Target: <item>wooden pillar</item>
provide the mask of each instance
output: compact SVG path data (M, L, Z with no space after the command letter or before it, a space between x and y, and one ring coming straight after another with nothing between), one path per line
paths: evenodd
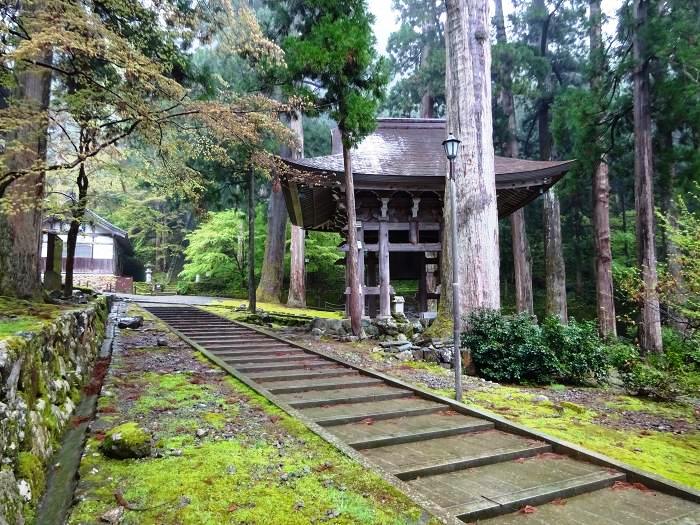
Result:
M364 291L366 285L365 274L366 276L365 259L365 255L366 253L364 241L364 230L362 222L356 221L358 245L361 247L358 250L358 267L360 286L362 290L362 316L366 316L366 299Z
M419 223L416 219L412 219L409 224L409 242L412 244L417 244L419 240Z
M367 252L366 269L367 286L372 287L377 286L377 256L376 252ZM367 296L368 310L368 315L372 318L377 317L377 296L373 294Z
M423 312L427 311L427 269L425 251L419 254L420 259L419 266L418 298L418 303L419 312Z
M387 220L381 220L379 224L379 281L380 293L379 302L380 306L379 317L389 317L391 314L390 289L389 243L389 232Z

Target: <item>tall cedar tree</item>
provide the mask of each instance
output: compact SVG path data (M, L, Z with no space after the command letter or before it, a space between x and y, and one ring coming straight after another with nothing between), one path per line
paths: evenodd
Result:
M601 136L594 136L590 142L594 150L592 153L593 167L593 227L594 231L596 298L599 333L605 337L616 336L616 325L612 267L612 254L609 211L610 189L608 164L602 152ZM606 65L602 34L602 16L600 0L591 0L589 4L590 38L590 87L594 100L600 101L604 99L605 91L604 80L606 76ZM593 114L590 120L598 135L600 126L595 125L602 119L604 108L598 107L598 115Z
M555 190L551 189L544 194L543 206L545 261L546 313L558 317L563 323L568 319L566 288L566 277L561 227L560 202ZM553 143L550 128L550 108L553 101L553 71L550 63L538 74L537 82L540 96L537 102L537 123L540 160L551 160ZM531 9L529 21L530 39L536 55L543 61L547 60L552 19L562 3L560 2L549 12L544 0L534 0Z
M393 71L397 75L397 80L392 87L385 105L390 114L404 117L419 116L423 118L441 117L444 113L445 95L444 86L445 56L444 29L441 17L445 11L443 1L430 0L393 0L394 11L398 13L400 28L389 37L388 50Z
M331 108L331 117L337 122L342 139L345 181L347 224L347 244L349 248L347 258L350 293L350 315L353 335L360 336L362 332L361 321L364 308L358 263L355 199L351 157L351 149L375 129L376 123L375 116L387 82L386 68L383 60L377 58L374 47L375 39L371 29L373 18L369 12L365 0L307 0L291 3L288 7L290 20L300 20L297 34L286 38L283 45L290 73L299 81L313 84L316 89L308 91L317 99L318 105Z
M14 69L8 68L3 56L12 44L10 39L39 30L37 16L46 6L40 1L28 1L11 13L0 12L0 16L11 14L17 22L12 28L0 21L0 30L10 38L0 38L0 85L13 85L12 89L2 88L7 96L0 106L1 113L9 112L13 107L19 109L20 117L14 126L0 124L0 139L4 139L7 146L4 152L0 148L0 295L35 299L41 296L39 273L42 211L41 207L44 191L44 167L46 160L48 118L46 112L50 101L51 69L34 66L35 62L51 64L53 54L51 46L45 44L37 46L21 61L16 63Z
M489 3L478 0L448 0L446 26L447 71L446 78L447 112L447 131L455 134L462 142L455 166L458 248L457 259L461 269L460 310L466 316L476 309L500 309L498 229L491 105L491 47L489 39ZM452 315L450 285L453 281L452 257L449 240L443 243L442 262L442 290L439 316L449 319ZM451 232L449 199L445 198L444 219L446 239Z
M500 66L498 73L501 87L499 97L501 109L507 122L507 139L505 143L505 156L517 158L519 148L517 130L517 119L513 92L512 67L514 51L508 44L503 11L502 0L495 0L496 9L495 20L496 27L497 49L500 58L498 62ZM511 214L510 219L514 268L516 311L534 314L532 280L532 264L530 248L527 235L525 217L525 209L521 208Z
M640 309L639 344L645 352L662 352L662 346L659 298L657 288L658 284L654 224L653 165L651 112L650 101L649 56L646 40L649 38L648 27L649 0L633 0L633 21L634 25L633 42L634 69L633 76L633 102L635 157L635 196L637 253L638 263L641 269L642 289Z

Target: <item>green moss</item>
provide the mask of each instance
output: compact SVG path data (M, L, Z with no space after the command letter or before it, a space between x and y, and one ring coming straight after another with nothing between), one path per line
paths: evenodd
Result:
M134 422L128 422L115 427L108 431L105 438L100 447L100 449L106 456L119 459L140 458L148 456L151 450L151 435L141 428Z
M69 308L43 303L33 302L6 297L0 297L0 338L4 338L12 336L19 332L29 331L33 332L41 330L45 326Z
M453 332L453 322L451 318L438 311L438 316L426 330L424 335L432 337L441 338L450 337Z
M32 501L35 503L43 492L45 483L45 477L44 466L41 460L33 454L25 451L19 453L17 465L17 478L26 480L30 484L32 495Z
M263 302L256 302L258 308L270 313L279 313L313 317L333 319L342 319L344 316L342 312L318 310L307 308L294 308L279 304ZM205 307L205 309L211 309L222 315L227 311L230 312L230 308L234 308L243 304L247 305L247 300L223 300L210 306ZM224 308L216 308L219 306Z
M134 408L136 413L142 413L188 407L193 407L199 403L212 401L214 397L212 390L208 385L192 384L192 374L159 374L150 372L143 375L140 381L146 383L146 390L135 403Z
M471 403L495 412L507 418L558 438L575 443L636 467L700 489L700 465L697 461L697 444L700 437L700 432L690 432L680 435L670 433L609 428L594 422L599 413L581 406L565 402L558 405L550 402L534 403L532 395L511 387L496 387L486 391L470 392L467 399ZM637 399L621 397L626 404L637 405ZM573 411L571 405L576 405Z
M161 418L157 437L170 435L161 441L164 447L181 449L183 455L118 461L89 453L99 443L91 438L80 468L81 479L91 488L73 510L69 524L91 523L114 504L114 491L121 489L126 500L134 506L150 509L138 512L127 511L122 524L152 525L166 523L218 524L223 523L273 523L283 525L299 525L323 521L329 516L336 516L331 522L339 524L411 525L425 522L423 512L405 496L357 463L346 457L267 400L233 378L227 377L223 382L241 400L271 417L272 434L263 434L254 442L249 442L244 434L231 440L191 439L199 420L186 418ZM226 421L237 417L238 408L226 406L222 412L207 412L201 415L201 420L214 427L224 425ZM147 376L158 385L181 388L181 373L167 377Z

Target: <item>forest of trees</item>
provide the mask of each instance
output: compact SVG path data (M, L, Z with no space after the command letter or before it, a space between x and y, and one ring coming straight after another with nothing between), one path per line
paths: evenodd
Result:
M400 25L390 38L385 58L375 48L371 15L364 0L159 2L84 2L40 0L3 5L0 26L0 200L0 296L41 297L36 267L42 213L65 215L70 221L68 267L86 207L127 230L137 250L131 269L137 277L146 263L154 266L158 281L177 282L181 292L245 296L252 262L259 300L328 307L341 303L343 275L337 234L306 232L290 225L278 180L280 168L276 156L315 156L330 153L330 127L338 125L343 138L347 188L353 187L349 150L373 129L375 115L447 119L449 126L461 128L464 154L483 159L479 173L464 173L457 162L457 197L461 203L478 192L485 207L466 210L459 235L469 239L471 249L461 254L463 265L483 272L462 277L465 312L486 307L560 318L595 319L602 337L623 336L651 353L663 350L662 324L689 335L700 326L697 197L700 168L700 7L695 0L631 0L604 14L599 0L495 0L494 6L462 0L392 0ZM577 159L573 169L553 189L507 219L497 222L491 141L496 154L540 160ZM361 299L350 256L351 309L356 315ZM248 247L248 202L255 208L255 250ZM450 315L449 293L442 293L442 314ZM476 265L469 258L486 256L491 265ZM445 263L441 282L448 283L451 270ZM354 203L345 204L353 224ZM74 285L66 278L65 296Z

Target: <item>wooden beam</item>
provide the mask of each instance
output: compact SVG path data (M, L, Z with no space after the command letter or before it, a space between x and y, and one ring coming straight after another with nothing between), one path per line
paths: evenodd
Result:
M408 231L410 228L410 222L387 222L389 231ZM423 231L439 231L441 228L441 224L434 222L419 222L418 230ZM363 227L365 231L379 231L379 222L364 222Z
M388 252L441 252L441 243L418 243L414 244L408 243L387 243ZM363 247L366 252L380 252L380 244L364 244ZM344 245L339 248L342 251L347 252L347 245ZM388 229L386 232L388 238ZM381 229L380 231L380 239L381 237Z

